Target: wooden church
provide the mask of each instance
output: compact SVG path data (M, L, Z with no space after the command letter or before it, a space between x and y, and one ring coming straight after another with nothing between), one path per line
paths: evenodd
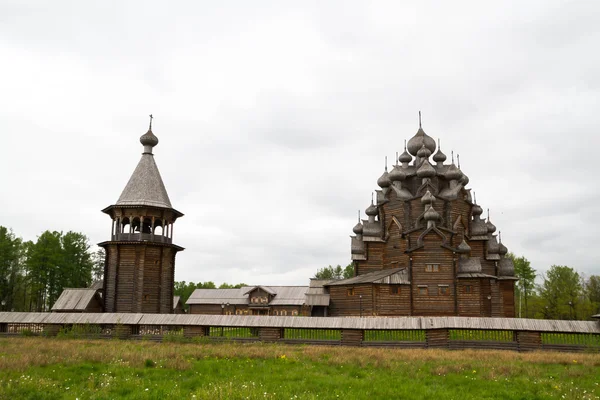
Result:
M142 157L117 202L101 211L110 216L112 221L111 240L98 244L106 250L106 258L102 292L104 304L104 312L129 313L174 313L174 278L176 253L184 249L173 243L173 225L183 214L172 207L171 203L154 158L153 149L158 143L158 139L152 131L152 116L150 116L150 126L148 131L139 138L143 148Z
M328 316L365 316L369 315L390 316L458 316L515 317L514 288L515 280L513 262L506 256L507 250L489 217L482 219L483 210L476 202L474 195L467 187L469 179L454 162L453 156L450 164L445 163L447 158L433 139L423 131L420 120L418 132L405 145L405 149L389 172L387 167L377 182L380 189L376 191L376 198L365 210L368 219L359 221L353 229L355 236L351 236L351 255L355 268L353 278L325 283L325 288L330 297Z

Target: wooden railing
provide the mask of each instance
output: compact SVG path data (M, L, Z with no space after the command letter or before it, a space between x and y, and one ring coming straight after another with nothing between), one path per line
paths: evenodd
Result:
M29 335L42 335L46 336L69 335L75 337L145 339L169 341L228 340L358 346L374 346L408 348L479 349L495 349L521 351L542 350L571 351L600 351L600 322L590 321L540 320L505 318L443 317L399 317L395 318L373 317L307 317L157 314L71 313L17 313L1 312L0 317L0 336Z

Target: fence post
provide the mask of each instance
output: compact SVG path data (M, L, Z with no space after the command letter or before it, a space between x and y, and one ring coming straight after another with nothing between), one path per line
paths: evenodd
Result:
M198 336L208 336L207 327L203 326L195 326L189 325L191 326L184 326L183 329L183 333L186 338Z
M426 332L426 340L428 348L449 348L449 329L427 329Z
M283 328L264 327L260 327L258 333L260 341L267 342L274 342L279 340L284 337L283 336Z
M516 338L518 345L519 351L532 351L541 349L541 333L533 331L516 331Z
M114 329L114 336L120 339L127 339L132 333L132 325L115 324Z
M46 336L52 337L53 336L57 336L60 331L62 327L61 325L53 324L45 324L43 327L43 334Z
M341 329L341 344L347 346L361 346L364 338L364 330L348 329Z

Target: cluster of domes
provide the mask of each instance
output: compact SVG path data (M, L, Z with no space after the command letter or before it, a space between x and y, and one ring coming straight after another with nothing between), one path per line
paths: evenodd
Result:
M454 221L448 220L450 214L447 208L435 210L436 196L447 204L454 204L454 200L464 200L470 207L470 217L463 224L467 224L462 241L455 249L456 253L461 255L458 272L472 274L482 273L480 258L471 256L470 241L484 241L484 259L497 266L497 276L514 276L514 267L510 259L506 257L508 251L494 233L496 228L489 218L489 209L487 218L482 218L483 210L469 190L464 188L469 182L468 176L461 171L459 155L455 164L453 151L450 165L445 163L448 157L442 152L439 140L436 147L436 141L427 135L419 122L418 132L404 146L404 151L401 155L396 154L396 162L388 172L387 159L384 171L377 181L377 185L382 189L377 191L377 201L370 204L365 210L368 220L359 220L352 230L357 235L352 242L352 255L364 253L364 241L385 240L385 228L378 219L380 207L388 201L391 194L395 193L396 199L409 202L419 198L424 210L418 217L414 215L411 222L403 228L408 230L420 227L428 229L436 227L454 230ZM464 239L468 237L469 243Z

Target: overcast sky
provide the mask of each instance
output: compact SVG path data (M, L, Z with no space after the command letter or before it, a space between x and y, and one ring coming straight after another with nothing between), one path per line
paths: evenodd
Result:
M176 280L261 284L305 285L318 268L350 262L350 239L358 208L365 212L387 155L390 159L418 129L417 112L422 110L424 131L440 141L447 156L454 149L482 208L488 208L508 250L528 258L539 274L553 264L568 265L585 274L600 274L598 154L600 145L600 9L599 1L406 2L362 1L82 2L1 0L0 7L0 222L28 241L47 230L84 232L94 244L109 239L111 222L100 210L116 202L143 152L138 138L147 130L148 114L154 114L153 130L160 142L153 152L174 207L185 214L174 226L174 242L187 249L176 257Z

